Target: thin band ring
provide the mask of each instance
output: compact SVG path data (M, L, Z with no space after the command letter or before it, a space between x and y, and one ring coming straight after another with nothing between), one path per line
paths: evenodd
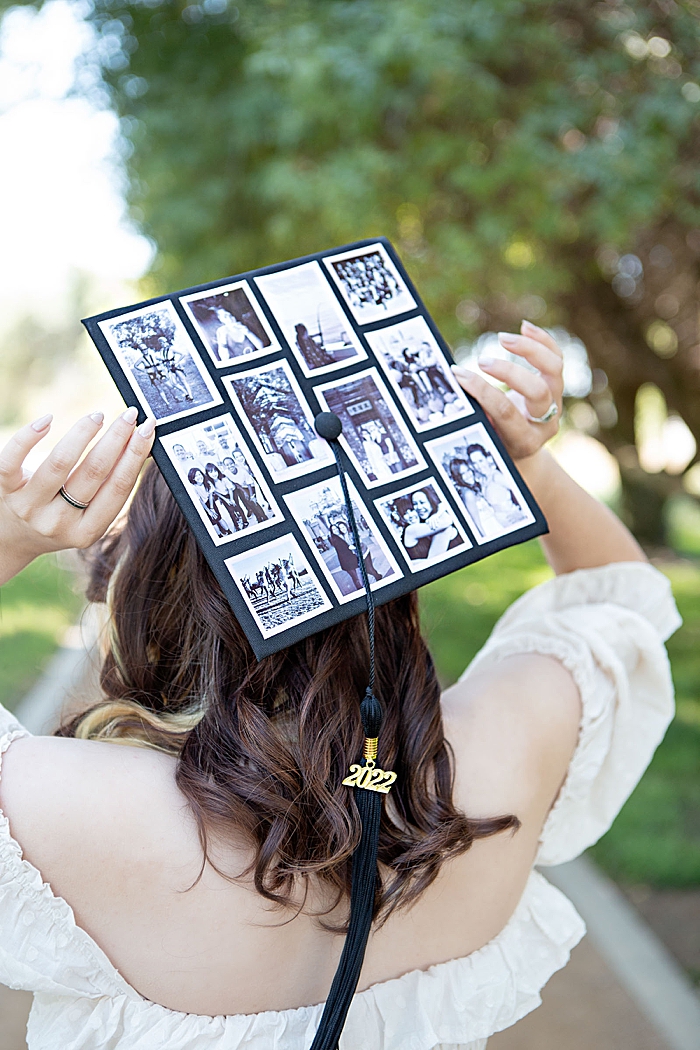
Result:
M559 411L557 403L553 401L547 411L540 417L534 417L528 414L528 421L539 424L544 424L556 417Z
M64 486L60 487L59 494L68 504L77 509L84 510L88 508L90 502L81 502L69 494L66 490Z

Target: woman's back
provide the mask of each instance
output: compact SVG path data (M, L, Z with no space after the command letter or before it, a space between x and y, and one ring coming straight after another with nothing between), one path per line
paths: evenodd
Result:
M0 803L27 858L74 910L78 924L94 938L127 981L145 997L174 1010L210 1015L282 1010L324 1001L344 940L322 928L310 912L330 903L317 886L316 897L297 918L269 906L251 886L225 880L208 865L201 880L187 893L202 867L198 829L174 780L176 759L156 752L95 741L31 738L17 741L7 754L0 784ZM456 755L458 805L474 816L516 811L521 821L521 830L480 840L468 852L444 865L437 880L409 911L394 913L370 940L359 988L468 954L490 941L504 927L522 894L531 869L542 824L563 779L576 741L579 718L578 692L570 674L550 658L533 655L506 660L497 676L476 676L449 689L444 702L446 729ZM225 871L238 874L251 861L243 837L215 847L214 859Z

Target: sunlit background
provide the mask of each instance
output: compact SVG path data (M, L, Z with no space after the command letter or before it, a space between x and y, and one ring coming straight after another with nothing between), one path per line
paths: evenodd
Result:
M127 145L120 139L119 122L101 89L94 62L99 45L93 30L84 20L82 3L52 0L37 13L33 8L16 8L5 14L0 32L0 210L0 337L6 382L0 397L0 437L5 438L15 424L49 410L56 412L56 434L78 414L98 408L114 414L122 402L78 323L79 317L138 299L138 279L148 270L154 247L130 223L125 213L123 158ZM596 411L585 401L569 406L566 428L554 446L555 454L576 479L597 496L614 501L620 483L617 461L594 436L605 410L605 374L592 374L582 342L560 329L556 333L566 353L566 394L579 399L597 391ZM638 394L637 419L639 459L645 471L682 474L696 453L695 439L681 418L668 413L661 393L650 384ZM472 342L455 342L455 357L477 369L476 355L508 356L491 332ZM635 255L617 257L613 251L604 262L614 269L618 292L632 289L641 264ZM511 243L505 260L518 267L529 264L527 244ZM479 305L466 298L457 304L457 317L468 324L478 319ZM523 304L526 315L535 320L547 310L543 298L530 294ZM700 470L690 472L683 484L694 495L700 495ZM414 212L406 205L398 218L410 232ZM652 336L663 345L671 329L660 323ZM693 520L694 506L688 502L680 515Z
M125 216L118 119L101 104L97 84L89 91L94 34L81 17L81 5L54 0L37 13L28 7L11 10L2 20L0 34L0 331L4 390L0 394L0 420L3 437L17 424L51 410L56 414L55 432L61 432L77 414L99 408L114 414L122 402L78 323L81 317L138 297L136 282L148 267L153 252L149 242L132 228Z

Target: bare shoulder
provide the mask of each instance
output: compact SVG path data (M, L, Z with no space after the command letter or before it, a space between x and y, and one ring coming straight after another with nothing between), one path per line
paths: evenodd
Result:
M68 862L72 845L82 853L88 840L96 853L120 867L120 856L136 858L143 849L153 861L161 847L165 854L176 839L181 847L191 837L186 802L175 784L175 758L147 749L101 742L48 737L27 737L15 741L4 756L0 786L0 807L9 819L14 837L20 842L29 860L42 870L62 869Z
M535 653L512 656L481 672L475 672L443 693L443 714L446 736L454 751L456 768L455 800L474 816L492 815L496 812L530 812L534 820L543 819L554 801L565 777L577 742L581 715L581 703L578 688L569 671L556 659Z

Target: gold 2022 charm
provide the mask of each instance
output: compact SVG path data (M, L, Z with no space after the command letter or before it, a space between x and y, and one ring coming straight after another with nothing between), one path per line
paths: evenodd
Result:
M376 767L373 760L368 760L365 765L355 764L350 765L350 774L342 781L343 785L361 788L386 794L388 794L398 775L392 771L385 771Z

